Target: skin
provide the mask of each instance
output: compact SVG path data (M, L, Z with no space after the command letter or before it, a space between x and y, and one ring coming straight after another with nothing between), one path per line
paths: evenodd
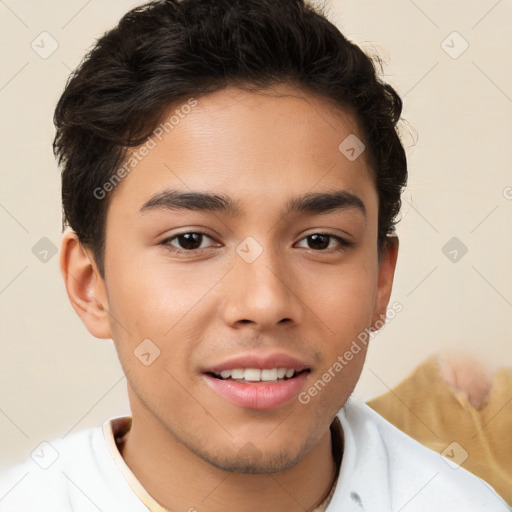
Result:
M329 425L357 384L366 354L365 346L308 405L295 400L277 409L260 411L234 405L207 386L201 370L236 354L284 352L312 364L303 391L317 381L362 332L384 316L390 298L399 242L395 236L379 262L377 258L378 195L365 153L351 162L337 148L350 133L364 140L351 114L336 110L324 99L283 84L261 94L230 88L198 98L198 105L159 143L117 187L110 200L106 226L105 279L101 278L91 252L80 244L72 230L63 234L61 267L70 301L89 331L98 338L113 339L127 379L133 424L121 453L134 474L157 501L170 510L219 511L229 509L244 511L311 511L328 494L334 474ZM235 200L241 209L239 216L221 212L156 208L139 211L149 199L167 189L220 193ZM355 207L322 213L284 214L285 201L308 193L329 192L342 189L358 196L365 205L366 216ZM264 251L253 263L247 263L235 250L250 235ZM143 365L133 352L148 337L161 353L149 366ZM207 233L192 252L176 253L184 242L173 235L196 232ZM334 238L321 238L325 246L306 237L323 232L354 242L346 247Z

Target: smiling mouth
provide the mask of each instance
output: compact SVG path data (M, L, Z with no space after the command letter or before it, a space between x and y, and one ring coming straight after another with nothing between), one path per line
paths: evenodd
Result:
M304 373L308 373L312 370L308 368L300 371L290 368L276 368L268 369L246 368L237 368L230 370L224 370L218 373L212 372L207 372L206 374L219 380L236 382L250 384L269 384L282 382L294 379Z

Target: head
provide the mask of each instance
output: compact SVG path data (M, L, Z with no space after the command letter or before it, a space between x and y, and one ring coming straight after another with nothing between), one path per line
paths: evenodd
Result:
M153 2L130 12L98 41L69 80L55 112L56 135L53 147L62 169L62 197L66 224L70 226L63 239L61 264L70 300L89 331L98 338L113 338L127 381L134 420L156 425L204 460L230 471L262 473L286 469L305 456L324 434L358 381L366 353L367 343L334 376L332 367L362 333L383 319L389 301L398 248L394 229L407 174L405 154L396 130L402 103L393 89L379 80L373 62L316 9L300 0L185 0ZM329 371L333 379L305 403L295 396L271 407L258 400L242 404L219 393L217 373L239 355L273 368L297 363L297 390L306 391ZM243 450L250 441L256 450Z

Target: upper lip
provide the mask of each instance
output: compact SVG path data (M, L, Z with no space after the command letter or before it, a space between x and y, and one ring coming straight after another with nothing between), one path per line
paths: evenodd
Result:
M266 369L279 368L293 369L297 372L312 368L307 362L284 353L279 352L264 355L255 353L249 354L243 354L231 357L224 361L207 367L203 373L219 373L224 370L228 370L242 368Z

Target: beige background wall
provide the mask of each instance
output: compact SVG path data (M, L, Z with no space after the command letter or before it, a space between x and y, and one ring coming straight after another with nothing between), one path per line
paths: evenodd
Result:
M405 377L413 367L431 354L450 347L472 352L488 365L512 364L512 71L512 4L506 0L398 0L333 0L329 3L332 18L346 35L370 51L377 51L385 60L385 76L405 98L405 134L410 166L410 186L404 197L403 219L398 228L401 246L392 301L400 302L404 309L373 339L366 367L356 393L364 398L379 394ZM101 424L106 418L129 413L124 379L111 342L92 339L68 304L58 269L58 257L52 254L60 240L59 173L51 152L53 108L70 70L76 66L87 48L128 9L140 3L123 0L68 0L64 1L0 0L0 88L2 163L0 174L0 310L2 330L0 369L0 469L28 456L41 441L63 436L70 431ZM467 253L461 257L460 244L467 246ZM455 246L442 249L455 236Z

